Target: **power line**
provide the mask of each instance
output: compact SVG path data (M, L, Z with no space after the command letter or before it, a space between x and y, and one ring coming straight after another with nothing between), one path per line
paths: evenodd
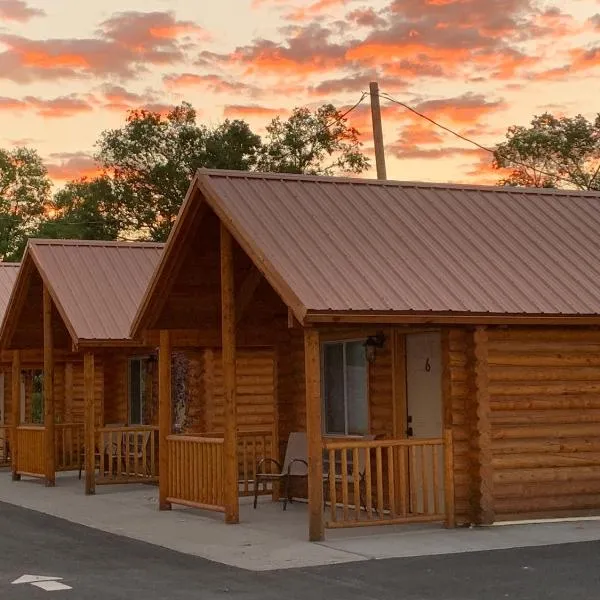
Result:
M476 147L493 155L497 154L502 158L515 165L521 166L525 168L530 169L535 172L552 178L553 179L561 180L573 185L573 181L567 178L539 169L520 161L504 156L496 150L487 147L468 137L463 135L420 112L407 104L396 99L390 96L386 93L380 93L379 96L384 99L401 106L421 118L429 122L435 126Z

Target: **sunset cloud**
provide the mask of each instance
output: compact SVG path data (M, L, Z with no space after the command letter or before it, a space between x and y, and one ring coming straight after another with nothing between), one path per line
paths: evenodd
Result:
M163 76L163 81L168 89L184 89L198 87L214 93L241 93L256 96L260 94L261 90L256 86L237 81L215 74L205 74L201 75L192 73L182 73Z
M49 175L53 180L62 182L83 177L94 177L101 174L101 169L89 153L80 152L74 153L57 153L51 154L45 165Z
M4 97L0 97L0 112L8 111L9 112L31 112L46 118L61 118L74 116L94 110L93 106L90 102L75 95L70 95L51 99L47 99L31 96L27 96L21 99L17 99Z
M225 118L239 118L244 119L261 118L266 121L279 116L284 116L289 112L283 108L276 108L254 105L225 105L223 113Z
M12 21L24 23L37 16L43 16L46 14L44 10L30 7L24 0L0 0L0 21Z
M37 80L52 80L93 76L115 76L124 79L132 78L147 70L149 66L174 64L186 57L179 37L186 33L203 36L205 31L191 22L177 20L172 13L158 12L148 13L126 12L117 14L102 23L95 38L76 38L36 40L16 35L0 34L0 44L6 48L0 55L0 77L20 83L27 83Z
M334 10L344 7L355 0L316 0L306 6L295 9L286 15L286 19L293 21L306 21L312 19L321 15L325 15Z

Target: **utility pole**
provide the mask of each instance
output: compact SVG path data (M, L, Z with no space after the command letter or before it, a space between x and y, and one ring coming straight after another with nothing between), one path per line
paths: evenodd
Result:
M375 151L377 176L379 180L387 180L386 170L384 145L383 138L379 91L379 87L377 82L370 82L370 94L373 134Z

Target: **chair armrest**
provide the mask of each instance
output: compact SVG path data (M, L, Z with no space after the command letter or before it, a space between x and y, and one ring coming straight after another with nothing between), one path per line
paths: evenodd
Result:
M263 458L257 462L256 471L256 475L264 474L266 473L261 473L260 470L265 463L274 463L278 468L278 473L282 473L282 467L280 462L273 458L268 457L264 457L266 458Z
M308 471L308 462L303 459L295 458L290 460L288 467L288 476L291 475L291 470L294 463L301 463L305 465Z

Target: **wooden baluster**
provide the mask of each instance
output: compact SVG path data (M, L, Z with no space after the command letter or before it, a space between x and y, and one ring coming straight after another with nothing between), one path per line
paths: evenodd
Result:
M359 462L359 452L358 448L352 448L352 460L353 482L353 499L355 506L355 516L357 521L360 520L361 501L360 500L360 485Z
M213 477L212 472L211 457L208 451L211 445L209 444L202 443L199 448L202 458L202 474L203 478L202 501L203 503L212 496L212 479Z
M383 519L384 513L383 483L382 453L381 446L376 446L376 467L377 481L376 479L377 487L377 512L380 519Z
M371 461L371 448L367 447L364 451L365 451L365 475L364 479L365 485L365 494L366 504L367 518L371 520L373 516L372 512L373 510L372 501L372 484Z
M433 475L433 501L434 505L433 510L435 515L440 514L440 499L439 476L439 445L434 445L436 446L431 446L432 450L432 455L433 461L432 465Z
M248 441L246 437L242 437L240 441L242 446L242 454L241 458L242 460L243 482L243 490L244 494L248 494L248 462L249 458L247 454L247 443ZM252 448L254 458L256 455L256 443L254 443Z
M334 522L337 520L337 496L336 475L335 471L336 457L336 451L333 449L329 449L329 482L330 504L331 521Z
M422 483L423 505L423 514L426 515L430 514L429 506L430 508L429 487L430 489L429 483L428 468L427 470L428 462L427 457L429 453L427 451L431 446L421 445L420 449L421 459L421 475Z
M389 504L390 518L396 518L396 499L395 494L396 490L395 483L395 470L394 451L394 447L390 445L386 448L387 452L388 472L388 488Z
M349 517L348 515L349 501L348 479L347 478L348 473L347 460L347 449L343 447L340 451L341 455L341 484L342 488L343 520L347 521Z
M410 468L409 475L410 483L409 483L411 503L410 510L411 514L417 514L418 510L417 481L417 462L416 447L413 445L409 447L409 454Z

